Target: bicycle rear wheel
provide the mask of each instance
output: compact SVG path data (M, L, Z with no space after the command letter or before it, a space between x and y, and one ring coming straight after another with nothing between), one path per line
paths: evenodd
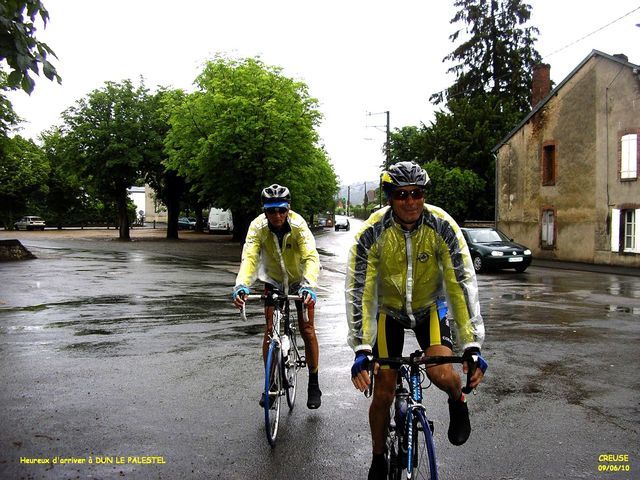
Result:
M290 409L294 408L297 390L297 381L298 371L301 367L301 358L297 346L297 340L295 334L290 334L290 347L284 370L285 374L286 396L288 405Z
M417 410L413 412L411 424L412 426L412 445L407 460L407 478L417 479L438 480L434 443L430 425L422 411Z
M276 341L272 341L269 346L265 371L264 405L266 436L271 447L275 446L278 431L280 412L280 401L282 389L282 374L281 355L279 345Z

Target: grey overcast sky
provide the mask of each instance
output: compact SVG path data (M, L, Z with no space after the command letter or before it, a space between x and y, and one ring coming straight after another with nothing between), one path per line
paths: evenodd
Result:
M455 47L448 38L455 28L449 22L454 15L453 0L385 0L240 0L230 1L200 0L43 0L50 14L50 24L36 36L51 46L59 58L54 62L63 80L62 86L40 78L31 96L15 91L9 95L18 114L25 119L21 135L36 139L41 131L59 123L59 113L105 82L144 77L147 87L159 85L189 90L203 63L219 52L241 57L258 56L266 63L283 67L283 74L306 82L312 96L318 98L324 119L318 133L343 184L378 178L384 140L385 111L390 111L390 129L432 122L435 108L427 101L430 95L449 86L453 80L445 74L450 65L441 61ZM581 0L529 0L533 8L531 24L540 29L536 47L551 67L552 80L558 83L594 49L610 54L625 53L633 63L639 63L640 27L640 0L585 1Z

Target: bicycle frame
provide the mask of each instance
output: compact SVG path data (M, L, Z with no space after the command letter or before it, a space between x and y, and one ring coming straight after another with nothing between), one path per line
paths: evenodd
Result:
M448 363L463 363L463 357L449 356L437 356L427 357L423 356L423 352L418 350L408 357L372 359L372 364L388 365L397 370L397 376L395 398L398 399L404 385L408 386L407 408L402 425L396 425L395 432L391 424L389 430L390 440L392 444L389 453L391 457L389 464L391 469L390 478L399 479L402 470L406 469L406 479L413 479L418 466L419 454L416 449L419 443L419 431L423 432L428 464L429 476L430 480L438 480L437 467L433 434L433 424L426 415L426 407L422 404L423 396L423 389L430 386L423 387L423 373L426 378L426 371L428 367ZM469 384L472 374L471 368L467 374L467 383L465 390L470 389ZM406 466L402 456L404 452L399 451L406 446ZM394 400L390 414L392 414L397 400ZM373 381L368 392L372 393ZM389 415L391 421L396 415ZM394 443L398 444L397 453Z
M280 412L280 398L285 394L289 408L293 409L295 402L297 379L297 371L306 365L306 361L298 350L296 336L296 327L290 322L290 300L299 301L300 297L292 295L286 295L276 289L262 295L246 295L244 300L255 299L260 299L264 301L271 299L274 305L270 330L267 334L269 344L265 361L265 377L263 403L264 401L264 408L266 433L269 444L274 448L278 431ZM244 304L241 310L241 317L246 321L246 312ZM303 317L306 321L306 309L303 308ZM290 344L283 347L283 342ZM285 336L289 340L284 340Z
M412 479L415 466L414 463L418 458L414 450L417 446L418 442L414 440L414 434L419 435L420 428L413 429L414 421L421 426L425 437L425 442L428 454L429 468L432 480L437 480L437 467L435 459L435 448L433 440L433 423L426 416L426 408L422 403L423 395L422 391L421 368L418 364L413 364L409 365L402 365L398 371L398 375L399 379L404 379L409 387L410 396L408 397L409 403L405 420L404 431L407 438L407 478Z

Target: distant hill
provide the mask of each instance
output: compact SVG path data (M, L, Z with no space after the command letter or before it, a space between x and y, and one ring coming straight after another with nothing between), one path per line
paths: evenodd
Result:
M349 198L352 205L360 205L363 203L365 192L365 182L366 184L366 190L375 190L378 186L380 180L367 180L369 181L355 183L348 185L341 185L339 191L339 198L343 198L347 199L349 194ZM350 187L350 191L348 192L349 187Z

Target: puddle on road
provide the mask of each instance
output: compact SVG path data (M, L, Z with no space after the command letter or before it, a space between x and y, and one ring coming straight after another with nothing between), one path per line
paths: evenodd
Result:
M113 352L126 344L126 342L81 342L77 343L69 344L61 348L61 350L76 352L88 352L95 353L93 352L106 353L113 354Z
M334 253L325 249L317 247L317 252L318 250L319 255L332 257L336 256Z
M83 329L73 334L76 336L100 335L111 335L114 333L109 331L100 329Z
M609 305L605 307L606 312L627 313L635 315L640 315L640 306L638 307L632 307L617 305Z

